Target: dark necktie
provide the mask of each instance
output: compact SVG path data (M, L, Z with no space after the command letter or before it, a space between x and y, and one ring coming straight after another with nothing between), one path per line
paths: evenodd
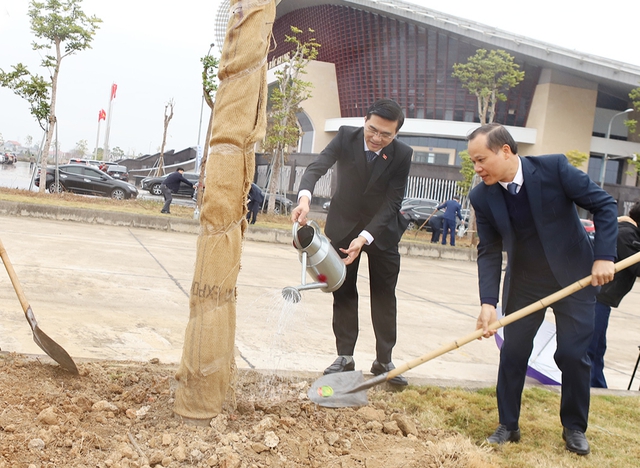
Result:
M371 151L366 151L365 154L366 152L367 163L370 163L374 161L377 156L377 155L375 152Z
M512 195L516 195L517 193L518 184L512 182L512 183L507 184L507 188L508 192Z

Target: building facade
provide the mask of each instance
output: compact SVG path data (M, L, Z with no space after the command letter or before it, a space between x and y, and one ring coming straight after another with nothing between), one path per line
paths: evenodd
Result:
M623 120L639 116L622 112L631 107L629 92L640 85L640 67L566 49L397 0L282 0L278 5L273 32L275 45L268 58L272 70L276 70L292 47L284 40L292 25L303 30L313 29L313 36L321 45L317 61L310 63L304 79L313 83L313 97L303 103L299 118L304 134L287 176L290 190L295 191L297 179L310 155L319 153L342 125L361 125L368 106L378 98L387 97L396 100L403 108L407 119L398 137L415 149L411 177L423 179L422 189L408 195L429 198L447 197L449 193L436 193L426 186L442 185L443 180L460 180L460 151L466 149L466 135L479 125L477 100L452 75L454 63L463 63L479 49L501 49L511 54L526 76L521 83L507 92L507 100L497 104L495 121L507 126L519 145L519 153L524 156L577 151L589 154L589 162L583 167L597 184L601 182L602 165L605 161L604 187L619 201L620 211L640 197L637 174L630 172L629 162L634 154L640 154L640 139L627 131Z

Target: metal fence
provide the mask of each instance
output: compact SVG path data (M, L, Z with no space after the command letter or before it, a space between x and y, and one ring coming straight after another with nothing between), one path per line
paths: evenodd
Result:
M334 168L330 168L325 175L320 178L316 184L313 196L331 198L331 179L334 172ZM257 167L257 176L256 183L261 187L265 188L267 187L270 168L270 165L262 165ZM286 165L282 170L280 178L281 180L280 187L286 187L285 193L289 188L291 177L291 166ZM306 168L306 167L295 166L295 178L291 191L297 194L302 177Z
M407 198L414 198L433 199L442 202L451 199L456 195L460 195L460 190L456 181L450 180L429 178L416 176L409 176L405 196ZM464 207L466 197L462 197L461 203Z
M414 198L433 199L442 202L451 199L456 195L460 195L460 189L456 181L443 179L439 179L416 176L409 176L405 196L407 198ZM280 187L286 187L286 191L297 193L299 189L300 182L306 168L301 166L295 166L295 179L291 185L291 166L284 166L281 176L281 180ZM331 198L332 179L335 169L331 167L324 176L320 178L316 184L314 191L314 196L327 198ZM262 165L257 167L257 184L261 187L267 186L270 165ZM460 202L464 208L466 204L466 197L461 197Z

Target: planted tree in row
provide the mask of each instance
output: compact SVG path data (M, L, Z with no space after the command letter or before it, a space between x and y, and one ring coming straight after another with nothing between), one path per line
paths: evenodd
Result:
M497 101L505 101L507 98L504 92L514 87L524 79L524 72L519 70L519 65L514 62L514 58L503 50L492 50L488 52L484 49L479 49L474 56L468 58L467 62L463 64L454 64L452 76L460 80L463 87L476 96L478 104L478 113L481 124L492 123L494 120Z
M277 78L277 85L272 91L270 97L270 109L265 140L263 146L267 156L270 160L271 170L270 179L268 185L269 198L268 205L268 212L272 214L275 210L275 195L280 189L280 176L283 165L287 159L292 147L296 147L302 134L296 114L300 111L300 104L311 96L311 83L301 79L301 75L306 73L304 69L308 62L317 58L319 45L315 38L310 38L304 41L299 37L304 32L300 29L291 25L292 35L285 35L285 42L293 44L296 48L291 51L279 70L274 73ZM313 33L313 29L308 29L307 33Z
M21 62L13 67L13 71L6 73L0 70L0 85L11 89L30 103L32 113L46 133L41 169L42 173L46 173L46 164L56 122L55 113L59 74L62 60L68 56L91 47L91 43L102 20L94 16L88 17L80 7L82 0L48 0L41 2L31 0L28 12L31 24L31 29L37 39L33 44L33 51L46 50L41 66L47 69L50 77L49 81L39 75L31 73ZM40 184L40 191L44 192L46 184Z
M209 147L209 142L212 133L214 116L215 97L218 87L218 81L217 76L219 64L219 59L209 53L201 59L203 67L202 72L202 82L204 99L210 109L210 115L207 128L200 167L200 171L196 204L198 210L202 204L203 190L200 188L204 187L205 170L208 157Z

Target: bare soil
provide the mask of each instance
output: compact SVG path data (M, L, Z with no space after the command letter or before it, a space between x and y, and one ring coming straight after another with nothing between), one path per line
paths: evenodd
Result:
M47 361L10 353L0 353L0 468L17 467L33 468L56 467L221 467L225 468L274 467L364 467L368 468L421 467L490 467L488 451L456 433L422 426L413 416L392 408L386 401L394 395L381 389L370 391L370 404L364 407L335 409L321 408L307 399L306 392L312 382L243 371L238 374L234 399L206 428L187 424L173 414L176 366L166 366L159 363L105 362L77 363L81 375L73 376Z

